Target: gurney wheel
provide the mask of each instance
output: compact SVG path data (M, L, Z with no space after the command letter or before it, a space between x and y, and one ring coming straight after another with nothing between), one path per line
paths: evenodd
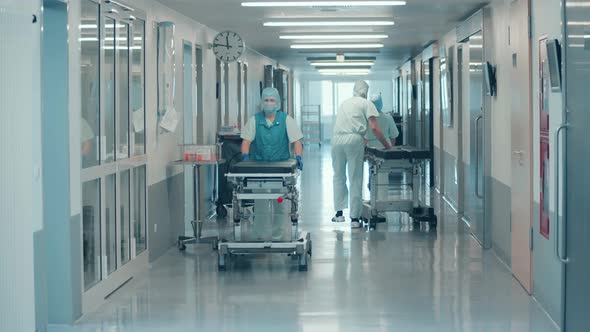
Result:
M179 239L177 244L179 251L185 251L186 249L186 245L180 240Z
M226 209L223 205L219 204L216 208L216 212L217 216L221 218L225 218L227 215L227 211Z
M429 226L432 228L436 228L437 226L437 216L435 215L433 215L429 223Z
M218 271L226 271L226 267L229 256L230 255L224 254L218 254Z
M307 271L308 269L308 264L307 253L303 254L300 254L299 257L299 271Z

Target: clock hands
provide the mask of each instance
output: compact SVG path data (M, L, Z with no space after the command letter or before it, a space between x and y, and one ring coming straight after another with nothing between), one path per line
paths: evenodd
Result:
M229 45L221 44L214 43L213 46L214 47L220 46L225 47L229 49L229 48L233 48L233 47Z

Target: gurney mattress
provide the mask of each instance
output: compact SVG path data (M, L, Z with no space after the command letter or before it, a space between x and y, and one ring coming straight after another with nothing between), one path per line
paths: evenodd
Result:
M285 161L272 162L252 161L243 161L236 164L231 167L230 173L237 174L290 174L295 172L297 168L297 162L294 160L287 160Z
M431 159L431 154L430 150L417 148L408 146L401 146L391 150L384 150L376 148L366 148L366 154L371 155L375 157L384 159L389 160L414 159Z

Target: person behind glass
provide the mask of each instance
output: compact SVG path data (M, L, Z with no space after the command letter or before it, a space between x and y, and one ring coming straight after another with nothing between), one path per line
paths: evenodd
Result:
M243 129L241 136L243 140L241 148L243 161L251 160L258 161L282 161L291 159L290 145L293 144L294 152L297 166L300 170L304 169L302 160L303 148L302 142L303 134L295 120L284 112L280 112L281 99L278 90L274 88L267 88L263 90L261 97L261 107L262 111L251 117Z

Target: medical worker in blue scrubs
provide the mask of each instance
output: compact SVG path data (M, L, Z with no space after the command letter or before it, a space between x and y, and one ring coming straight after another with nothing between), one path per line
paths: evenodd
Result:
M280 111L281 99L278 90L274 88L265 88L261 96L261 111L249 119L241 134L243 140L241 149L243 160L262 161L269 162L291 160L291 144L293 145L294 157L297 161L297 166L301 171L303 167L302 155L303 151L302 139L303 135L295 120L284 112ZM253 225L252 240L259 241L289 241L291 236L290 219L290 205L275 201L255 200L254 207L254 213L255 219Z

